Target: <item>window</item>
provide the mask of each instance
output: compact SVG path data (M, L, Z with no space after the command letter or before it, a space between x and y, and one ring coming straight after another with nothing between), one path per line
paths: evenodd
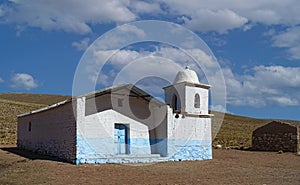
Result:
M125 99L118 98L118 105L119 107L123 107L123 100Z
M31 128L32 126L31 122L29 122L28 127L28 131L31 132Z
M175 94L173 95L172 104L173 110L178 111L179 110L178 99L176 95Z
M200 108L200 97L198 93L196 95L195 93L194 104L195 109L196 108Z

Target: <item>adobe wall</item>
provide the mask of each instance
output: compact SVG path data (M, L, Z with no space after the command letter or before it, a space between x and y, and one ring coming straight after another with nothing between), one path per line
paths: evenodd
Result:
M75 162L76 146L76 123L73 112L72 103L70 102L63 105L44 111L24 116L18 118L17 133L17 146L22 149L24 149L45 155L53 156L69 162Z
M300 156L300 126L298 126L297 129L297 144L298 142L297 148L297 152Z
M273 123L275 124L270 124L260 128L253 132L252 141L252 149L256 150L267 151L278 151L280 150L288 152L296 152L297 150L297 144L299 148L299 145L297 139L299 137L299 133L297 137L297 128L293 126L286 124L277 124Z

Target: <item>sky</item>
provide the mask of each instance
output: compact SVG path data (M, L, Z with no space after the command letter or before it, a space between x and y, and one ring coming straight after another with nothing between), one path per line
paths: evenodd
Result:
M210 107L215 110L224 111L234 114L259 118L288 119L300 120L300 3L296 0L287 0L283 1L271 0L254 1L238 0L219 1L215 0L208 1L200 0L163 0L151 1L121 0L117 1L109 0L98 1L94 0L62 0L58 1L48 0L0 0L0 93L15 92L72 95L73 82L80 62L86 58L86 50L97 43L97 39L114 29L119 28L129 32L142 40L146 37L145 32L135 28L134 21L159 20L177 24L193 32L206 43L212 52L219 66L225 81L226 93L225 105L214 104ZM157 70L170 70L174 62L182 67L186 66L187 59L181 54L177 48L169 44L156 42L131 43L122 48L106 63L106 68L98 69L99 65L90 66L89 74L95 74L95 68L99 72L86 79L95 84L97 88L105 87L113 84L112 78L122 77L120 73L129 69L134 69L137 74L145 73L145 66L151 65L143 60L153 56L160 61ZM170 81L156 78L147 78L141 79L141 76L131 76L137 84L156 96L160 96L162 91L156 89L162 85L170 84ZM197 71L201 83L212 83L215 91L219 90L218 80L209 67ZM97 57L103 57L112 53L96 52ZM109 43L113 43L117 40L110 37ZM210 76L202 76L201 70ZM209 62L202 58L206 66ZM199 52L190 48L190 52ZM126 82L127 76L121 79Z

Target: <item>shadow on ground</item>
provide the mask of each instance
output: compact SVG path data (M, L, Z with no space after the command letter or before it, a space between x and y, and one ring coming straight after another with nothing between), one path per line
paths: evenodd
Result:
M20 149L16 147L0 147L0 149L7 152L12 153L19 156L26 158L30 160L48 160L62 162L67 162L55 157L44 155L43 155L33 152L26 150Z

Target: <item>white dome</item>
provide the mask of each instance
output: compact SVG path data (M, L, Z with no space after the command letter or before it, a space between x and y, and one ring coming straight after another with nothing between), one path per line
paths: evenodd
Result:
M178 73L173 83L174 84L175 84L183 82L195 83L199 84L200 83L197 75L195 71L191 70L188 66L183 70L178 72Z

